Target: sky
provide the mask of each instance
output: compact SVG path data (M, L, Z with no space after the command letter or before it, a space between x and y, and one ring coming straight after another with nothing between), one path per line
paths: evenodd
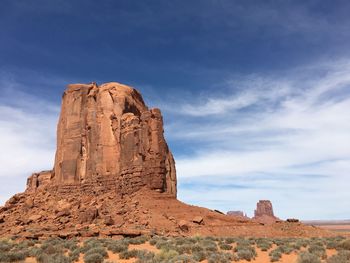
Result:
M165 136L176 161L178 181L178 197L181 201L222 211L241 210L252 216L258 199L269 199L273 203L275 214L281 218L320 219L350 219L350 29L350 1L308 1L192 0L167 1L57 0L1 0L0 14L0 203L4 203L13 194L24 191L27 177L34 172L52 168L56 144L56 129L62 93L68 83L102 83L114 81L133 86L141 92L147 104L162 109L164 120Z

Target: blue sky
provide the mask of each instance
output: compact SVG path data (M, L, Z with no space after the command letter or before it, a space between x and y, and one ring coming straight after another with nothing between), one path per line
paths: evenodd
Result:
M24 190L27 177L31 172L52 168L55 148L55 132L62 93L67 83L95 81L99 83L115 81L133 86L141 91L148 105L161 108L164 116L166 137L177 162L179 199L189 203L222 210L242 210L251 215L258 199L272 199L276 214L282 218L293 217L304 219L350 219L350 48L350 3L346 1L234 1L227 0L175 1L147 1L37 0L31 1L3 0L0 11L0 128L0 201L3 202L15 193Z

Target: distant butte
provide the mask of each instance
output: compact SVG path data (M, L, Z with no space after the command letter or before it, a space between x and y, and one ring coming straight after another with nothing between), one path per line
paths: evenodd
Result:
M26 192L13 195L0 210L0 236L24 239L56 237L68 238L75 237L98 237L150 235L185 236L197 234L215 236L313 236L328 235L328 232L298 223L281 222L264 225L256 221L227 215L207 209L185 204L177 200L177 181L174 159L164 137L161 111L157 108L149 109L145 104L140 93L136 89L116 82L103 84L99 86L95 83L69 85L63 94L61 111L57 129L57 147L54 166L52 170L35 173L28 178ZM256 215L270 210L269 205L258 206Z
M266 224L271 224L280 221L282 221L274 215L272 204L270 200L260 200L257 204L256 210L254 211L254 215L253 219L259 222Z

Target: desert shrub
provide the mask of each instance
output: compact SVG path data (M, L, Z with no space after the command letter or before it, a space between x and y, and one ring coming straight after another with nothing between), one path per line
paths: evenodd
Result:
M208 263L228 263L232 261L233 259L233 255L229 253L218 252L216 253L212 253L208 258Z
M350 250L350 239L346 239L346 240L341 241L339 245L339 248L342 249L346 250Z
M222 243L219 245L220 249L225 250L231 250L232 249L232 245L224 243Z
M273 243L278 246L284 245L285 241L283 239L275 238L277 239L273 239Z
M238 239L236 240L237 246L238 247L250 246L251 244L249 240L244 239L240 238L242 239Z
M28 241L25 241L15 244L16 249L20 250L24 250L28 248L28 243L29 245Z
M297 251L301 249L302 245L300 243L296 242L294 243L292 243L291 246L295 251Z
M256 255L252 250L247 247L245 248L243 248L237 251L237 255L239 259L242 259L250 261L250 260L254 259Z
M157 241L155 245L158 249L165 249L169 248L169 250L172 246L171 243L166 240L163 240L161 239Z
M149 241L149 243L153 246L155 246L159 240L167 241L166 240L166 238L165 237L153 236Z
M54 239L49 239L44 241L41 245L40 247L43 253L50 255L57 254L63 254L64 248L62 240L57 238L52 238Z
M190 244L184 244L180 246L176 246L176 245L171 247L170 249L176 250L180 255L185 253L190 254L192 250L192 248L196 245Z
M155 258L156 262L170 262L171 260L179 255L177 251L173 250L161 250L160 253L156 254Z
M282 245L277 248L282 254L289 254L294 251L294 249L293 245L287 243L283 245Z
M34 247L30 248L28 252L29 252L29 255L27 256L33 257L37 257L41 252L42 254L42 249L38 247Z
M128 239L128 243L131 244L137 245L139 244L143 244L149 240L149 237L144 235L142 236L141 236L133 238Z
M74 250L78 248L77 244L77 240L75 239L71 239L69 240L64 240L62 244L64 248L65 248L69 250Z
M315 255L308 252L303 252L299 254L297 261L297 263L321 263L321 262L318 256Z
M84 263L102 263L104 261L104 257L100 254L97 253L93 254L85 254L84 257Z
M120 259L128 259L137 257L138 253L139 250L133 249L132 250L124 251L119 254Z
M107 245L107 249L113 252L114 253L119 253L127 250L128 248L128 244L127 244L123 242L117 241L113 241L115 242L112 242Z
M187 243L186 238L182 237L176 237L174 240L175 245L177 246L182 245L186 243Z
M28 255L27 253L20 251L9 251L1 253L0 254L0 262L17 262L25 259Z
M0 240L0 252L2 252L11 250L14 245L14 243L12 241L5 239L4 240Z
M318 244L320 243L314 243L316 244L311 244L309 248L308 247L308 252L322 258L326 257L326 251L323 245Z
M348 251L341 251L336 255L334 255L329 258L326 262L329 263L346 263L350 262L350 252Z
M41 246L41 248L44 254L45 253L50 255L55 254L62 254L63 252L63 247L59 245L56 246L51 244L48 244L44 246Z
M108 254L105 248L104 247L96 246L98 247L90 248L87 252L86 250L85 255L92 254L99 254L104 258L108 257Z
M257 254L254 247L251 246L251 241L243 239L241 239L237 241L237 244L235 248L234 249L235 252L237 252L237 257L240 259L245 259L249 261L254 258Z
M329 249L336 249L338 246L338 242L331 240L329 241L327 241L326 244L326 248Z
M173 263L193 263L197 262L193 259L193 257L189 255L180 255L176 256L168 262Z
M295 242L295 246L298 247L299 247L299 249L302 247L307 247L309 243L310 242L306 239L299 239Z
M43 253L39 255L36 258L39 263L70 263L72 262L69 258L62 254L49 254Z
M203 250L199 251L200 250L193 252L192 255L195 260L199 262L205 260L207 257L207 255Z
M216 242L214 240L207 237L204 239L200 240L200 243L199 241L198 246L202 247L203 249L204 250L208 252L214 252L218 251L218 248ZM196 249L198 250L198 248L196 245ZM194 245L193 247L195 247Z
M68 254L70 259L72 260L70 261L74 261L73 262L78 260L80 255L80 249L78 248L75 249L69 252L69 254Z
M224 243L231 244L236 242L236 238L232 237L227 237L227 239L226 237L224 241L226 242Z
M271 262L275 262L280 260L282 256L282 253L278 250L274 250L269 253L270 259Z
M215 244L208 244L202 247L206 250L204 251L211 252L217 252L218 250L217 245Z
M193 253L202 251L201 252L205 251L204 250L204 248L198 244L193 245L191 248L191 252Z
M205 240L214 242L218 241L219 238L211 236L207 236L201 240Z
M155 256L156 255L152 252L145 250L137 250L137 252L136 257L138 258L136 262L138 263L151 262L152 262Z
M103 247L104 246L104 242L101 240L99 240L95 238L90 238L92 239L89 239L85 241L84 240L83 247L82 245L81 251L84 253L93 248L99 247Z
M272 243L267 240L257 240L256 245L257 243L257 247L261 249L263 251L267 251L272 247Z

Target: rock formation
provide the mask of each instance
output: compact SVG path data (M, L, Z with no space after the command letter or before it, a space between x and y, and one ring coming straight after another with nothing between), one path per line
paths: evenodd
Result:
M226 236L230 235L261 236L289 236L292 230L294 235L305 236L313 235L318 236L323 234L313 228L295 224L287 228L282 225L264 226L257 222L249 220L242 220L203 208L184 204L176 199L177 189L175 162L164 138L162 117L159 109L148 109L138 91L133 88L117 83L107 83L100 86L93 84L69 84L63 95L61 112L57 129L57 148L53 170L33 174L28 178L26 192L13 195L0 210L0 237L6 237L35 239L53 237L85 237L136 236L142 234L177 235L192 235L197 234ZM257 215L265 213L269 208L264 206L257 209Z
M258 204L257 202L257 207L255 211L254 210L254 215L253 219L254 219L262 223L268 224L273 223L280 220L274 215L272 204L271 201L267 200L259 200Z
M91 191L97 184L102 185L101 190L116 189L118 194L129 194L145 187L160 192L165 192L176 197L176 176L174 159L165 141L163 134L163 124L160 109L148 109L138 91L127 86L116 83L109 83L98 86L93 82L92 84L77 84L69 85L63 95L62 108L57 130L57 148L54 167L52 171L34 174L28 181L28 191L34 191L39 187L46 185L51 185L65 191L82 188L86 191Z
M257 207L255 211L254 212L254 217L269 216L274 217L274 214L272 205L271 201L267 200L259 200L258 204L257 202Z
M227 214L229 216L233 216L242 218L247 219L248 219L247 215L242 211L228 211Z

